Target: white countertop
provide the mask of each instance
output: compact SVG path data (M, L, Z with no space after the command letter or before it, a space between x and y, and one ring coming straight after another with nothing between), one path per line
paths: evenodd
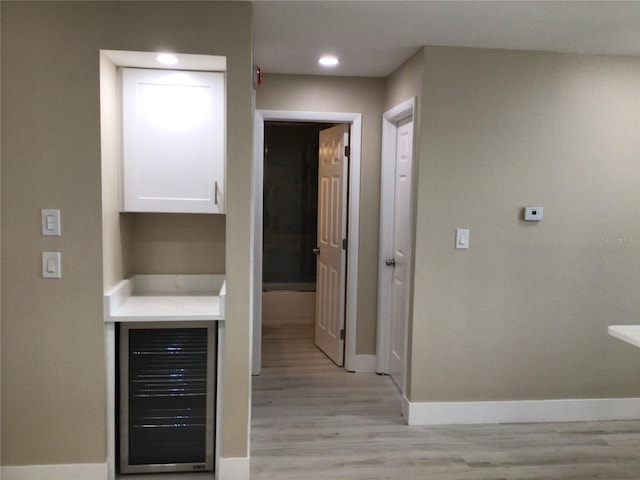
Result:
M129 279L125 279L104 295L104 322L141 322L164 321L217 321L224 320L226 287L224 275L137 275Z
M608 327L608 334L614 337L638 347L640 347L640 325L612 325Z

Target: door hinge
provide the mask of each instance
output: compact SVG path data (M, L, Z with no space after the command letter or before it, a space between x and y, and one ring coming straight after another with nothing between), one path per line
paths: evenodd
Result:
M345 338L345 329L341 329L340 334L340 340L344 340Z
M347 250L347 240L345 237L342 241L342 248L343 250Z
M350 157L350 146L346 145L348 146L345 146L344 154L346 157Z

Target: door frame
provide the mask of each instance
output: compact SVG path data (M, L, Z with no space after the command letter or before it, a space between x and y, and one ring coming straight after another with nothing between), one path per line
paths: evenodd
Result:
M380 202L380 227L378 277L377 340L376 372L389 374L390 370L391 307L392 303L392 293L388 286L391 282L393 271L385 265L385 259L392 257L393 241L393 229L385 229L384 225L393 225L394 213L394 202L383 201L395 197L395 170L398 122L408 118L412 119L414 127L414 144L412 148L413 161L412 170L415 171L416 108L417 98L413 97L383 113L382 130L381 185ZM408 290L411 291L412 267L412 240L408 252L409 261L407 268ZM407 336L405 336L404 360L405 364L403 385L401 389L404 395L406 388ZM409 214L411 229L413 229L412 205ZM405 314L409 317L408 307ZM412 185L414 181L412 173Z
M347 201L348 207L347 271L345 301L345 358L344 369L352 371L356 370L357 289L358 265L361 148L362 128L362 113L267 110L255 110L254 118L252 198L251 253L251 297L250 310L252 315L251 328L251 356L252 374L257 375L261 372L262 302L262 260L264 152L264 123L268 121L287 121L329 123L346 123L351 125L348 196Z

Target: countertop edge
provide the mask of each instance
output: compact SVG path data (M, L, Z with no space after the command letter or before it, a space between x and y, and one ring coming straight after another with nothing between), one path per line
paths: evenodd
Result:
M194 275L196 282L205 279L212 279L217 283L221 280L219 294L202 295L202 290L195 289L196 296L189 296L187 291L176 290L181 294L174 295L164 290L156 296L145 287L141 296L135 294L134 277L123 280L104 294L104 308L103 317L104 323L143 322L174 322L225 321L224 308L226 292L224 276L216 275ZM172 279L177 278L183 284L191 281L188 275L176 276L160 275L156 276L148 275L146 280L147 284L165 286L167 278ZM202 300L208 300L206 305L202 305Z
M618 339L635 346L640 348L640 325L610 325L607 330L608 334Z
M148 316L140 315L125 315L121 316L112 316L105 319L105 323L134 323L139 322L139 323L162 322L174 322L178 323L183 322L195 322L199 321L206 322L216 322L226 320L220 315L184 315L178 316L174 315L168 316L152 315Z

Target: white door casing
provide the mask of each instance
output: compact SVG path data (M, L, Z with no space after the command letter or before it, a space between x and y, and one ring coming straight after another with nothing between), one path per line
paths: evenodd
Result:
M348 144L349 126L344 124L320 131L319 140L318 193L317 261L315 343L338 366L343 366L344 348L344 338L341 333L344 328L344 308L346 253L342 242L346 239L346 217L345 212L347 187L348 160L345 154L345 148Z
M347 223L349 234L347 241L347 249L349 253L347 261L345 324L346 338L344 347L345 369L351 371L372 371L367 358L356 354L358 263L361 149L362 127L362 113L289 111L273 110L256 110L254 116L254 145L252 208L254 213L251 234L252 253L251 257L252 277L251 282L252 347L251 356L252 372L255 376L261 371L262 295L262 223L264 140L264 121L287 121L333 123L349 123L351 127L351 136L348 199L349 207Z
M412 231L413 231L411 208L411 181L413 149L413 136L416 99L412 98L383 113L383 126L381 180L380 227L380 241L378 283L378 318L376 372L390 374L404 395L406 388L406 369L408 313L409 294L411 286ZM388 260L395 261L395 266L386 264Z

